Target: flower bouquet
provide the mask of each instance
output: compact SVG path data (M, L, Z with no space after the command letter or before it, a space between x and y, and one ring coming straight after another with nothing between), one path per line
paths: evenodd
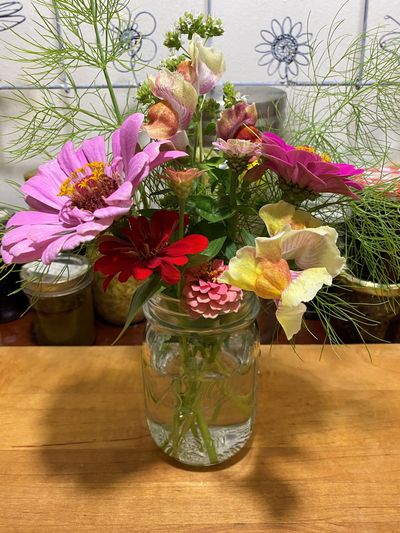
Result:
M364 171L349 164L336 162L311 147L289 145L275 133L258 130L256 106L237 93L230 83L224 85L223 104L208 96L223 75L225 64L221 52L207 45L207 39L222 34L221 21L185 13L164 43L174 51L136 92L140 111L123 118L119 109L120 124L109 137L102 135L86 139L78 147L68 140L56 157L40 166L38 172L21 187L29 210L16 213L9 221L0 245L4 264L41 261L47 266L61 253L73 250L89 254L94 245L100 253L93 267L105 276L104 291L115 277L122 283L134 278L139 284L132 301L125 329L142 305L148 322L143 358L143 371L148 424L154 440L168 454L187 465L212 465L227 459L243 447L250 436L254 418L256 361L260 349L256 321L260 300L273 300L277 320L290 340L301 328L306 305L322 291L327 298L327 289L346 263L338 248L336 230L324 222L326 213L357 198L363 186L357 178ZM203 135L215 131L215 142L204 147ZM118 106L111 86L110 93L113 105Z

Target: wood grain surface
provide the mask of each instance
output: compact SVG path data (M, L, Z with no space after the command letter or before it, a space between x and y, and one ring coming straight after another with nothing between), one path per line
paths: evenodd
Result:
M264 347L260 362L257 421L252 441L235 461L203 471L178 466L163 455L151 441L144 420L139 347L0 347L0 532L8 532L227 532L396 532L400 531L400 345L370 345L371 363L367 351L361 346L325 350L320 362L320 347L302 345L298 356L287 346Z

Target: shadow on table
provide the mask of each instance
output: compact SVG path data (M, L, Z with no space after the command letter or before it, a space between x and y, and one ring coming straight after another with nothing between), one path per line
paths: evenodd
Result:
M306 376L302 377L279 370L278 372L265 373L258 386L266 389L258 394L257 416L252 453L248 457L249 468L245 469L246 475L240 478L247 486L249 497L263 502L267 510L267 518L281 519L288 518L295 513L297 509L304 509L306 504L301 499L305 480L309 484L313 474L314 465L313 448L318 440L322 446L323 435L329 432L327 412L336 409L331 395L316 389Z
M154 446L148 432L143 415L143 394L134 382L134 374L130 382L117 370L110 369L99 373L94 377L62 384L58 390L50 395L51 403L46 410L42 422L43 439L45 444L40 447L41 458L48 472L54 475L65 475L75 483L85 489L98 490L105 490L134 473L142 473L152 468L152 464L157 460Z
M121 370L109 370L93 378L61 385L59 391L50 395L52 401L45 413L43 420L44 442L40 452L42 461L51 475L64 475L84 490L105 491L126 478L129 484L131 476L151 479L156 469L158 476L166 477L168 468L182 468L188 471L188 480L202 476L208 482L213 471L218 475L212 482L235 481L247 490L249 501L256 500L265 507L269 518L281 519L290 517L297 509L305 505L302 499L302 486L309 486L311 477L320 475L314 462L313 451L329 444L329 413L338 410L333 395L315 388L311 379L281 370L265 374L260 381L257 414L254 441L233 459L221 465L208 469L208 474L189 467L179 467L157 450L150 437L144 420L142 391L133 383L121 377ZM351 405L352 414L356 417L355 406Z

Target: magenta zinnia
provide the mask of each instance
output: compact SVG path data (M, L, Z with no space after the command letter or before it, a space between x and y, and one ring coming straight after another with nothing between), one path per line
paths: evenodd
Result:
M138 134L144 118L142 114L134 114L128 118L112 136L113 158L108 163L104 138L100 136L84 141L77 150L71 142L67 142L55 160L50 161L40 166L37 174L28 180L22 187L26 202L32 210L16 213L8 223L6 232L1 243L1 253L5 263L23 263L39 259L48 264L53 261L60 251L72 250L81 244L91 240L110 226L115 219L127 213L132 205L132 193L153 168L171 159L187 155L183 152L173 151L162 151L164 143L154 142L147 145L142 151L138 150Z
M334 193L348 196L358 199L357 195L351 189L362 189L363 187L360 183L349 178L362 174L365 169L357 169L353 165L333 162L324 154L320 154L308 146L295 147L287 144L278 135L271 133L264 133L262 137L261 150L264 160L263 164L253 170L258 175L268 169L276 173L280 179L281 185L284 191L289 192L294 187L293 196L299 198L300 189L311 194L328 193Z

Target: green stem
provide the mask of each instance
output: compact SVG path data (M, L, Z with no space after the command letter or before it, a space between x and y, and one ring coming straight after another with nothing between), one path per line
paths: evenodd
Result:
M196 410L195 413L197 424L204 442L210 462L210 463L215 464L218 462L218 458L217 454L212 437L209 430L208 426L204 417L200 410Z
M203 129L202 120L203 114L201 109L199 115L198 129L199 149L199 163L202 163L203 159Z
M178 234L178 238L181 239L184 237L184 233L185 223L184 225L185 213L186 199L179 198L179 221ZM178 283L177 290L177 295L179 299L181 295L183 287L182 278L182 274L181 277Z
M149 206L144 185L143 183L139 185L140 196L142 204L144 209L148 209L149 207Z
M185 223L184 225L185 213L186 199L179 199L179 222L178 235L179 239L182 239L184 235L184 231Z
M96 0L91 0L91 8L93 15L93 24L96 36L97 50L98 51L101 63L101 68L103 72L111 99L118 124L122 124L123 119L117 101L116 97L107 68L107 62L104 54L98 26L97 21L97 4Z
M107 85L112 102L114 109L114 110L118 124L122 124L123 120L123 118L118 105L113 87L106 67L105 66L102 70L106 80Z
M238 181L239 175L235 172L231 172L230 186L229 195L229 199L230 207L232 211L236 211L237 205L237 195ZM237 211L229 220L228 232L232 242L235 242L238 217Z

